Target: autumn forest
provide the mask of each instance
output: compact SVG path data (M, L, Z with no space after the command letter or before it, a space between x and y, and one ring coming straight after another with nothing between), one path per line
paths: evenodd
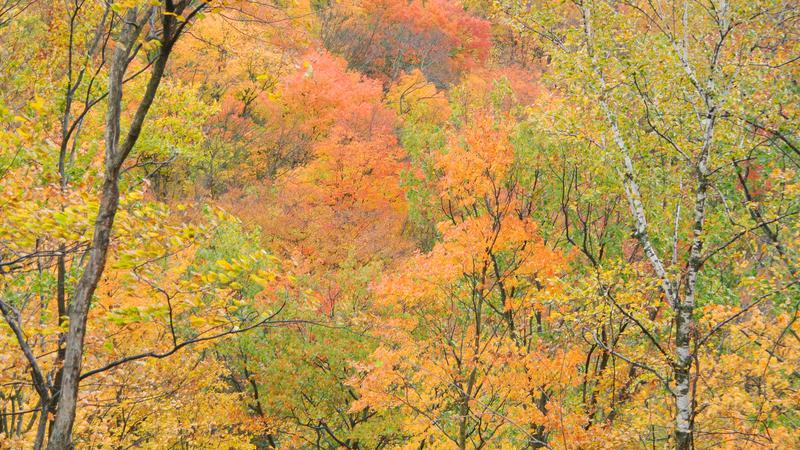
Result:
M370 450L503 449L800 449L800 1L785 0L0 0L0 449L279 449Z

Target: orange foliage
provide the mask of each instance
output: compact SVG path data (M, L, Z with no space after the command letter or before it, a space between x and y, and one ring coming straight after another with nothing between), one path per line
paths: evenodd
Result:
M399 176L403 168L402 153L394 133L395 114L382 103L383 92L379 83L347 70L343 60L324 52L312 52L304 57L302 66L282 80L276 101L284 112L282 116L304 140L309 150L309 163L292 170L259 192L263 198L246 200L250 206L237 208L246 219L259 223L279 250L293 255L298 264L319 268L352 257L361 262L374 257L385 258L405 249L406 243L386 241L387 236L400 236L404 218L405 202ZM275 213L264 214L265 208Z

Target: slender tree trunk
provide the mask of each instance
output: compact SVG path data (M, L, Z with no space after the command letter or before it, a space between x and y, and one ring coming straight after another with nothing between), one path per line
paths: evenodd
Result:
M122 30L115 49L109 72L108 110L106 115L105 150L105 174L88 263L75 289L68 309L69 325L65 345L61 382L56 393L58 404L50 432L47 450L65 450L74 448L71 440L72 430L76 413L78 390L89 307L96 288L105 267L111 232L119 201L119 189L118 185L121 166L138 137L137 124L139 129L163 73L163 65L158 64L164 59L160 56L155 66L142 103L138 109L125 143L119 149L120 121L122 106L122 91L125 71L128 65L131 49L143 26L137 22L138 9L132 8L124 15ZM136 134L131 140L131 134L134 130Z
M709 181L708 161L713 139L716 120L716 107L712 98L707 96L708 113L702 121L703 131L703 142L694 172L696 179L694 206L694 217L692 231L692 242L689 255L683 302L676 302L676 347L677 359L674 370L675 380L676 422L675 437L677 450L691 450L693 447L695 407L691 374L693 353L691 348L695 330L694 314L697 280L702 267L703 247L704 243L703 236L706 216Z
M675 381L676 427L675 432L676 450L692 450L693 434L693 398L691 386L691 365L690 336L693 323L691 310L682 305L677 315L676 351L678 356L674 371Z
M48 444L48 450L63 450L72 448L71 435L76 410L79 379L82 361L83 348L90 302L104 269L113 221L117 209L119 192L117 178L107 176L102 191L102 199L96 223L92 249L87 267L76 288L69 310L69 327L66 341L64 363L61 383L58 393L58 405L52 426L50 440Z

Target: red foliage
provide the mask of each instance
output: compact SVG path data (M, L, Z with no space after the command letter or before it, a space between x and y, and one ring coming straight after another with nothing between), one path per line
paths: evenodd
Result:
M343 55L352 67L385 82L395 80L400 74L418 68L424 72L427 78L440 86L454 82L462 71L469 70L484 64L488 57L491 44L491 31L489 22L467 13L459 2L447 0L367 0L343 9L338 13L348 18L337 32L332 32L326 40L328 48Z

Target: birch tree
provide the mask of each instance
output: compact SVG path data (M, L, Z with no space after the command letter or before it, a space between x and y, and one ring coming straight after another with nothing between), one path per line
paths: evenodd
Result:
M640 330L664 356L669 372L641 365L664 379L674 402L674 445L681 450L693 448L701 399L696 398L700 347L728 321L701 335L697 307L718 301L710 288L719 272L715 267L747 237L760 232L773 251L774 264L785 269L767 285L781 293L769 301L789 298L797 279L794 264L770 229L785 230L799 211L796 196L750 199L741 173L744 168L766 170L797 164L792 144L780 139L795 134L797 93L785 81L798 73L797 6L788 2L703 1L699 2L625 1L581 1L567 2L498 2L497 13L509 26L539 41L550 59L549 81L556 94L575 108L545 112L551 132L570 140L589 143L600 164L613 168L627 204L631 235L657 281L673 322L673 333L662 342L642 326ZM759 123L763 121L784 132L771 136ZM741 297L738 304L746 310L757 306ZM633 355L618 355L637 365ZM765 217L760 208L770 210Z

